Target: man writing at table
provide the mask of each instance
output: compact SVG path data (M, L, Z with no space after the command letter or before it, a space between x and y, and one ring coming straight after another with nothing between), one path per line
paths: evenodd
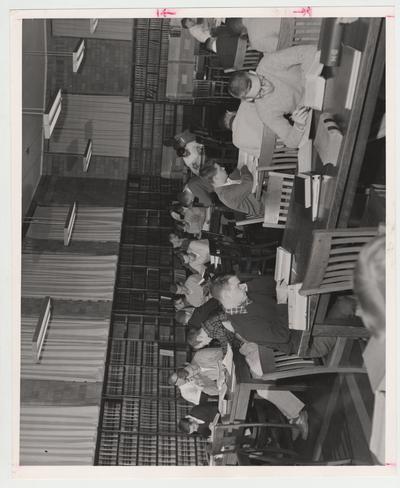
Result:
M237 71L231 78L228 90L233 97L248 101L253 101L260 119L266 125L282 139L286 146L295 148L299 146L304 133L308 114L308 109L302 106L305 88L305 75L310 68L315 58L316 52L316 46L302 45L292 47L272 53L264 55L255 72Z
M264 214L264 206L262 202L256 199L252 192L253 188L253 175L245 164L240 170L235 170L228 176L226 169L215 161L210 160L207 164L201 171L201 176L207 179L212 185L218 197L227 207L250 216L259 216Z
M197 351L194 355L191 362L182 367L179 367L169 378L169 384L179 388L182 396L188 401L195 404L199 404L202 391L208 396L218 396L219 392L223 385L225 380L224 366L222 365L223 355L221 348L208 348Z

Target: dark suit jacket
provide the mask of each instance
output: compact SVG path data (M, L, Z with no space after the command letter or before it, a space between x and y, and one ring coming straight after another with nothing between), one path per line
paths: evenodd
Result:
M196 307L187 325L197 328L195 329L199 329L202 327L202 323L217 312L222 311L222 307L219 301L214 298L211 298L205 303L199 307Z
M218 412L218 408L215 404L205 403L204 404L200 404L194 407L189 411L189 415L194 417L205 422L204 424L200 424L197 433L202 437L206 438L210 436L211 432L209 428L209 424L213 421L215 417Z
M227 26L221 26L218 30L216 38L216 52L220 62L221 66L226 69L233 67L236 55L239 36L231 31Z
M292 333L288 327L288 308L287 304L277 304L275 297L275 282L273 276L266 275L248 282L248 298L253 302L247 306L247 314L241 314L227 315L237 333L248 341L267 346L272 349L276 349L289 354L293 352L294 347Z

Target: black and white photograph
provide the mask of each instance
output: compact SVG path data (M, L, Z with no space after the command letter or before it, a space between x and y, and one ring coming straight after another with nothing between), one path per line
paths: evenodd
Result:
M386 113L393 101L393 71L386 68L388 37L393 36L392 8L342 8L342 18L311 7L286 7L280 16L263 9L185 9L162 7L137 16L97 10L98 17L26 11L13 19L21 64L19 106L13 110L21 128L16 164L18 243L14 248L20 268L15 323L17 403L15 468L49 467L246 467L249 473L261 467L390 468L396 461L392 435L388 438L386 391L395 398L386 382L387 339L395 325L393 307L386 307L386 265L394 267L387 241L393 242L394 205L386 205L386 186L394 174L388 163L387 131L394 138Z

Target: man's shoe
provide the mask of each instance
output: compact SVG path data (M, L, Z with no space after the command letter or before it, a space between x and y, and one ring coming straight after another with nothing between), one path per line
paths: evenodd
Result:
M292 438L294 442L297 439L298 435L301 435L302 440L306 440L308 436L308 415L307 411L304 409L300 412L299 416L289 421L290 424L297 426L297 431L295 430L292 431Z

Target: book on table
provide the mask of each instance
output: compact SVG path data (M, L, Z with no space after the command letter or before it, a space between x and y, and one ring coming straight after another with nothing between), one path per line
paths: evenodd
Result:
M322 74L322 71L324 67L323 63L320 62L320 56L321 52L317 51L314 61L305 76L305 83L304 106L319 110L322 110L325 90L326 80Z
M299 291L302 287L302 283L296 283L298 284L288 285L288 324L290 329L297 330L305 330L307 326L307 311L308 301L307 296L300 295Z
M276 251L276 257L274 278L277 283L284 281L288 284L289 283L292 263L292 253L283 248L284 247L279 246Z
M303 144L299 146L298 151L298 173L305 173L311 171L312 167L312 149L313 143L312 139L307 139Z
M347 45L343 45L342 52L342 56L341 67L349 73L346 73L348 80L347 92L345 102L345 109L351 110L353 103L358 76L360 66L361 62L361 51L353 48Z

